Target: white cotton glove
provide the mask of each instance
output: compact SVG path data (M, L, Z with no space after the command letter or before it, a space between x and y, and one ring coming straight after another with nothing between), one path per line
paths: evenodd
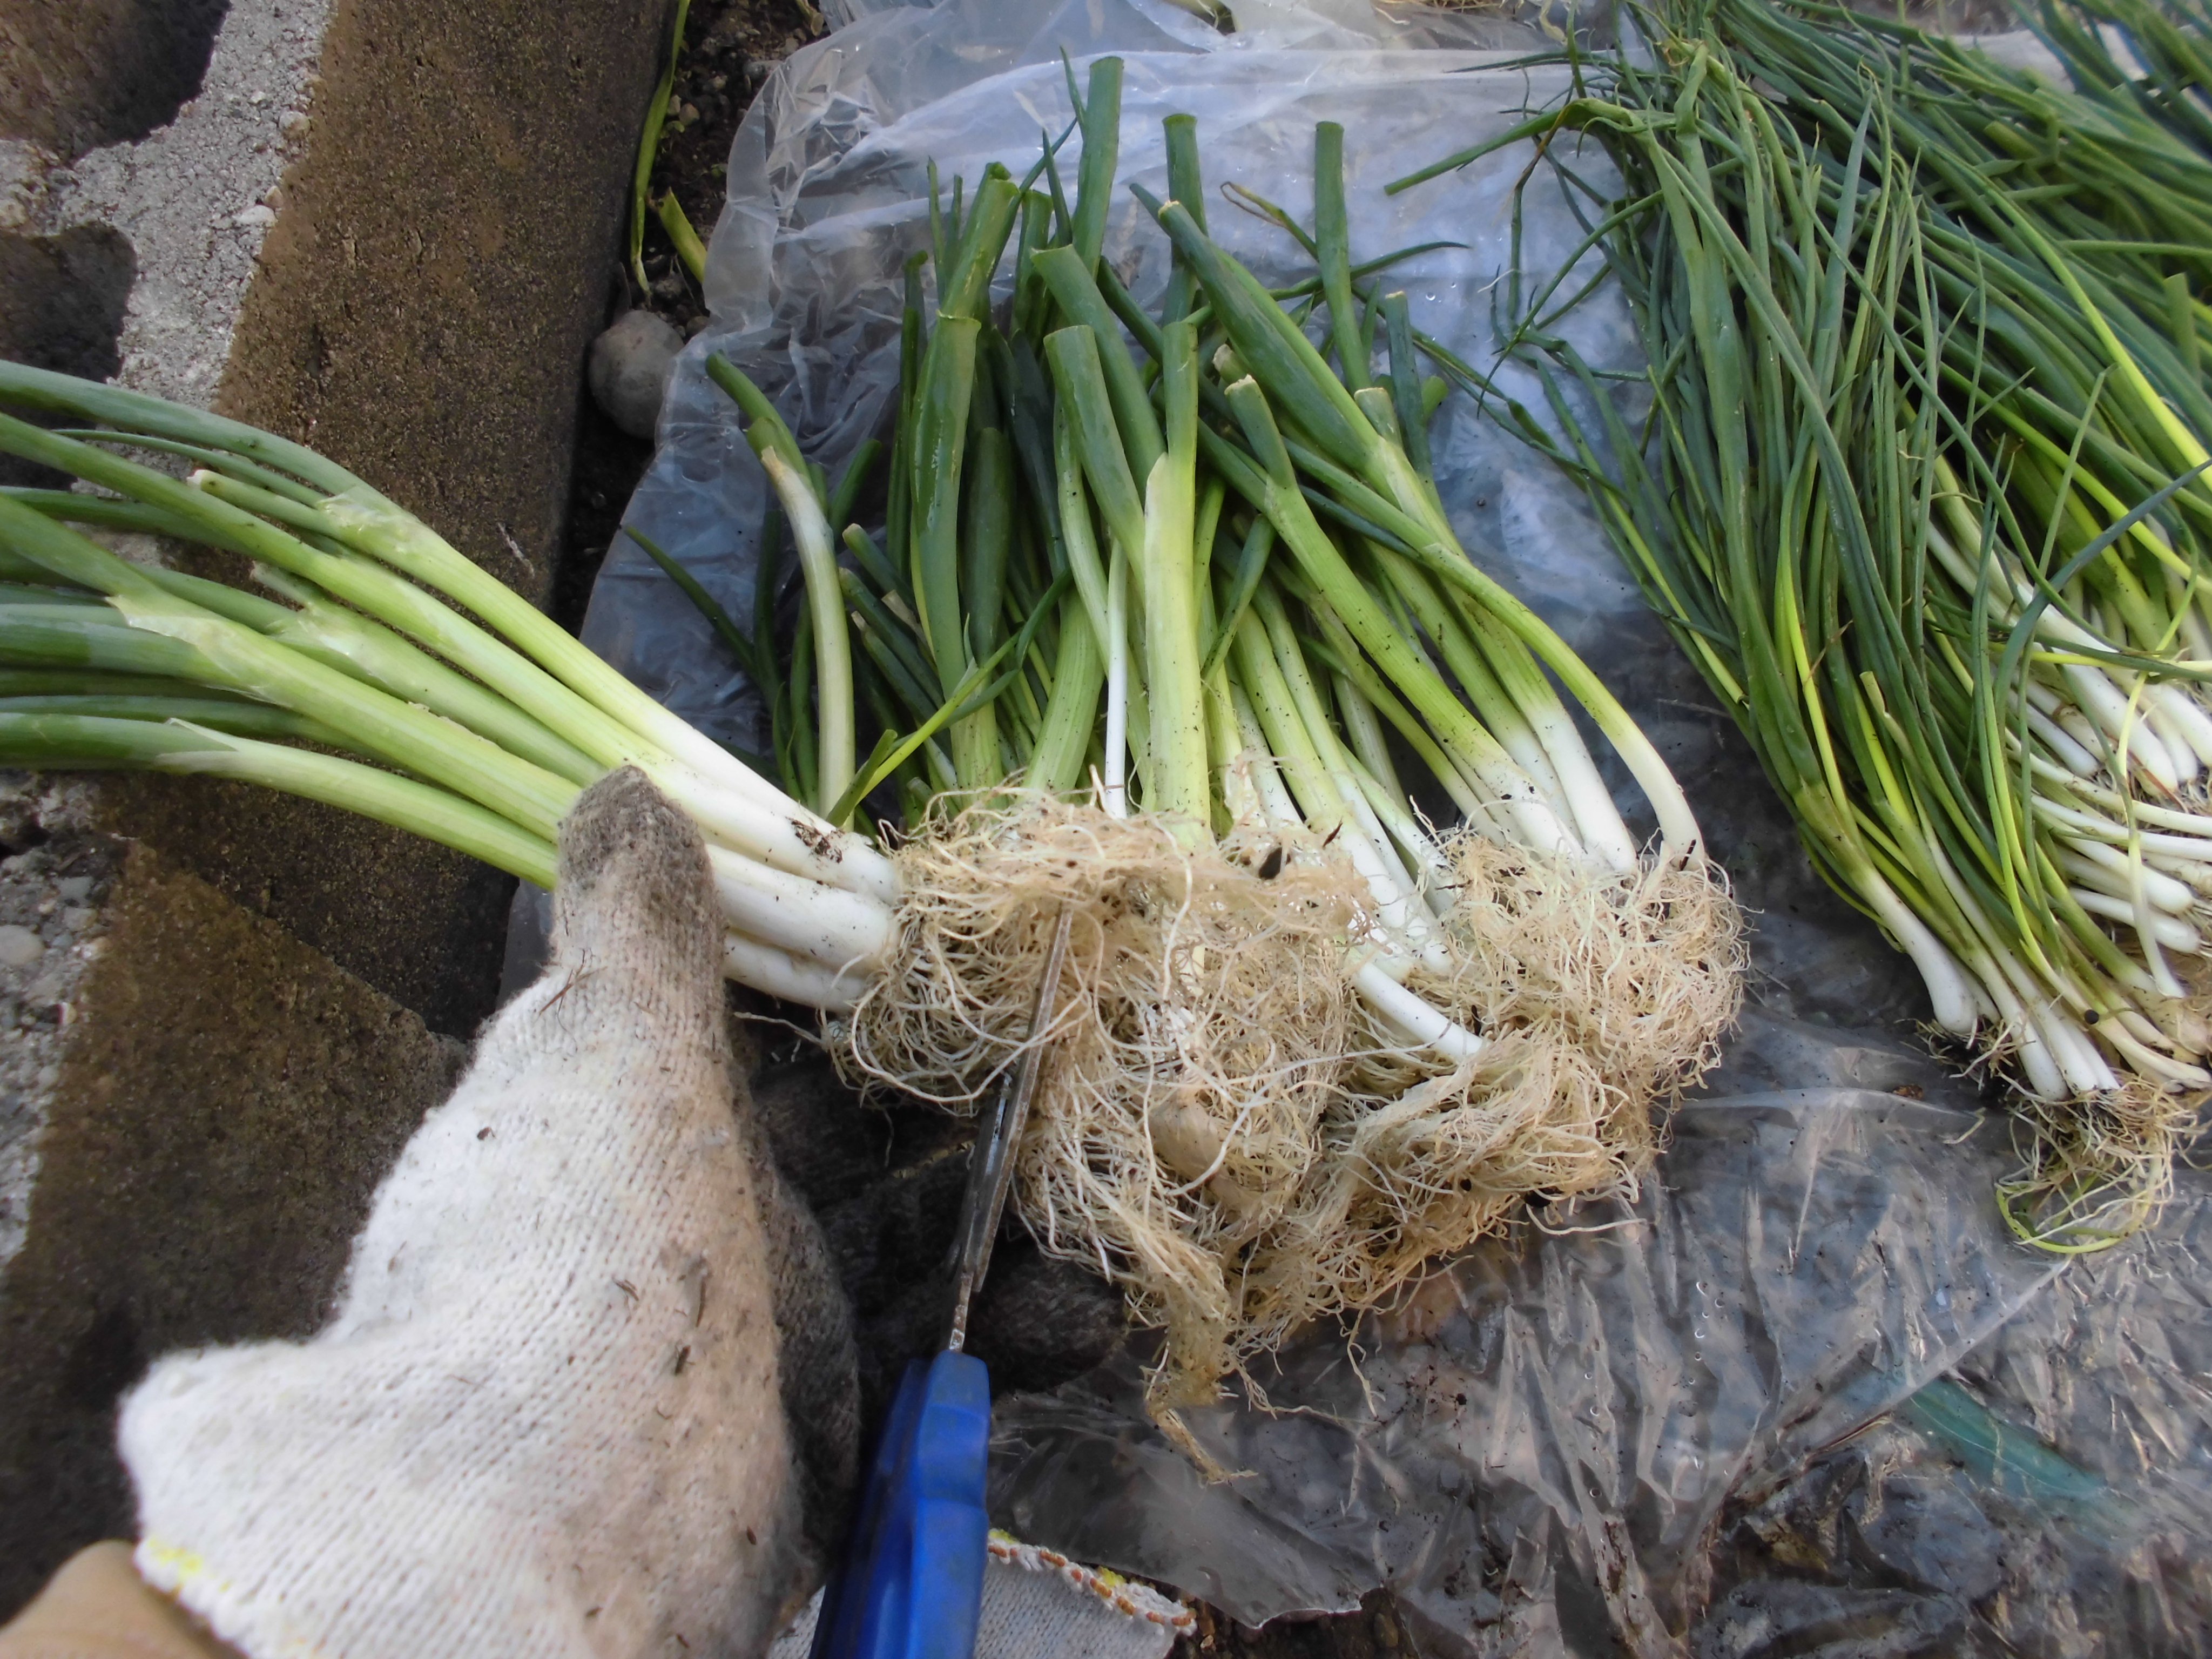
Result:
M632 770L588 791L562 828L553 965L494 1023L453 1099L429 1115L375 1198L331 1325L313 1340L216 1350L164 1359L125 1402L119 1435L140 1503L139 1571L253 1659L759 1655L804 1583L800 1478L781 1402L774 1273L791 1267L792 1239L764 1234L761 1206L775 1200L731 1112L716 911L696 830ZM850 1441L849 1339L842 1396L817 1399Z

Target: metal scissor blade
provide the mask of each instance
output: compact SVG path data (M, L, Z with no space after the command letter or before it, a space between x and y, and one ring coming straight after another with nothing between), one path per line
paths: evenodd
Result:
M1040 977L1025 1048L978 1127L955 1242L954 1301L945 1347L956 1352L963 1348L970 1305L985 1277L1012 1176L1014 1158L1041 1073L1043 1046L1041 1041L1054 1013L1072 931L1073 907L1062 902Z

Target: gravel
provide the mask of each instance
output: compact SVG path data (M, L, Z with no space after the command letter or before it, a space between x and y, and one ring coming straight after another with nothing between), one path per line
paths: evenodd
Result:
M121 865L121 848L105 836L85 833L73 823L75 793L65 781L0 773L0 1268L22 1245L49 1095L58 1079L61 1048L78 985L102 947L105 927L97 907Z

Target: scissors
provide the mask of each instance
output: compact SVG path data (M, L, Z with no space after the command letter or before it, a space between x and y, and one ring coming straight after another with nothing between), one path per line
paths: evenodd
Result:
M964 1350L970 1304L984 1279L1012 1178L1014 1154L1036 1089L1045 1033L1053 1017L1069 944L1074 910L1061 905L1037 988L1026 1047L981 1124L973 1148L952 1255L953 1301L945 1346L932 1359L908 1364L880 1436L843 1560L825 1585L810 1659L971 1659L976 1638L988 1534L986 1498L991 1396L987 1367Z

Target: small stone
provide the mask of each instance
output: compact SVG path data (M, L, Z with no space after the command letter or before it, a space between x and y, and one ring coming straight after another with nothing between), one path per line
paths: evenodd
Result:
M27 927L14 924L0 925L0 965L14 968L27 968L37 963L44 954L46 947L39 934Z
M688 126L697 122L700 118L700 112L696 104L687 101L681 106L681 118L684 125Z
M97 912L89 907L74 906L64 910L62 914L63 925L72 933L81 933L90 927L97 919Z
M653 294L665 303L672 303L684 298L687 291L685 278L680 271L672 268L655 279L651 286Z
M265 228L274 224L276 217L275 211L265 204L257 204L245 209L232 216L231 223L238 228Z
M703 313L694 317L685 325L684 332L687 338L695 338L710 325L712 317Z
M51 1090L58 1083L60 1077L60 1067L55 1064L50 1063L40 1067L35 1075L35 1081L38 1087L43 1090Z
M93 885L92 877L79 876L63 878L56 883L56 893L64 903L80 903L88 897Z
M672 366L684 342L670 324L648 311L634 309L594 340L587 358L587 380L594 399L619 428L635 437L651 440Z

